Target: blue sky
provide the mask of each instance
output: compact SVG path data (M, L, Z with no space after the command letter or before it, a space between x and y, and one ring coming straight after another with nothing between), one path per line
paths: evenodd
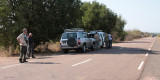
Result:
M137 29L138 29L144 32L160 32L160 0L95 0L98 2L105 4L105 5L116 13L120 15L127 21L127 25L125 27L126 30ZM84 1L95 1L93 0L81 0Z

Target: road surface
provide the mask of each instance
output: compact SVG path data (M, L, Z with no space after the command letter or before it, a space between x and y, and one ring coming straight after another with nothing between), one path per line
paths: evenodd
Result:
M89 50L85 53L81 53L71 52L68 54L57 55L47 56L40 56L35 59L31 59L27 60L29 61L28 63L24 63L22 64L18 63L18 57L4 58L0 58L0 80L150 80L150 77L154 77L155 80L160 79L160 78L155 78L160 76L152 75L150 74L155 73L157 72L152 70L154 70L153 68L150 72L150 65L154 65L156 64L156 66L152 66L157 68L158 64L154 63L152 63L152 60L157 62L158 58L158 56L156 59L152 59L152 57L154 58L157 52L157 55L159 52L155 50L159 50L159 45L155 45L159 43L157 38L153 38L149 37L151 38L144 38L138 39L131 41L127 41L113 44L113 48L111 49L101 49L98 51L91 51ZM152 50L153 49L156 51L151 52Z
M160 39L157 39L155 42L154 47L153 45L152 51L151 51L146 63L143 73L140 80L160 80Z

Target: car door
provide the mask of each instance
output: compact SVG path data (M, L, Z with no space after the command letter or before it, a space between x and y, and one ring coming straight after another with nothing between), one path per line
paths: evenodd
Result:
M87 37L87 33L83 33L83 37L85 38L86 46L87 48L90 47L91 43L90 39Z
M86 38L88 45L88 47L92 47L92 38L88 36L90 35L87 34L87 38Z

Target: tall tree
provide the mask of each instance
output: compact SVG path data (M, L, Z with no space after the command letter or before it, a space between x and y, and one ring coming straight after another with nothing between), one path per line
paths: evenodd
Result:
M116 23L116 19L117 15L109 9L103 4L99 4L98 2L94 1L92 3L88 2L84 2L82 6L81 7L81 11L83 12L82 19L82 26L83 28L89 30L87 31L92 30L103 30L105 32L110 33L113 28L115 27Z

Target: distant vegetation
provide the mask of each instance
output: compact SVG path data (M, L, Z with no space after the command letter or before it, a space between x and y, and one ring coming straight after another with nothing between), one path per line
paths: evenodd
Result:
M150 37L153 33L142 32L139 30L127 30L126 33L125 40L131 40L145 37Z
M64 29L71 28L83 28L87 31L94 30L102 30L107 33L112 33L113 36L115 40L125 40L126 36L126 34L129 38L129 35L136 36L138 32L134 34L133 35L134 32L127 31L127 32L124 31L124 27L126 23L126 21L119 15L108 8L103 4L101 4L95 1L91 2L81 2L81 0L0 0L0 46L1 46L5 49L12 52L12 51L20 49L18 48L18 43L16 39L17 36L21 33L23 28L27 28L29 32L33 33L34 38L35 42L35 45L45 44L47 42L51 41L55 42L58 41ZM140 36L136 37L137 38Z

